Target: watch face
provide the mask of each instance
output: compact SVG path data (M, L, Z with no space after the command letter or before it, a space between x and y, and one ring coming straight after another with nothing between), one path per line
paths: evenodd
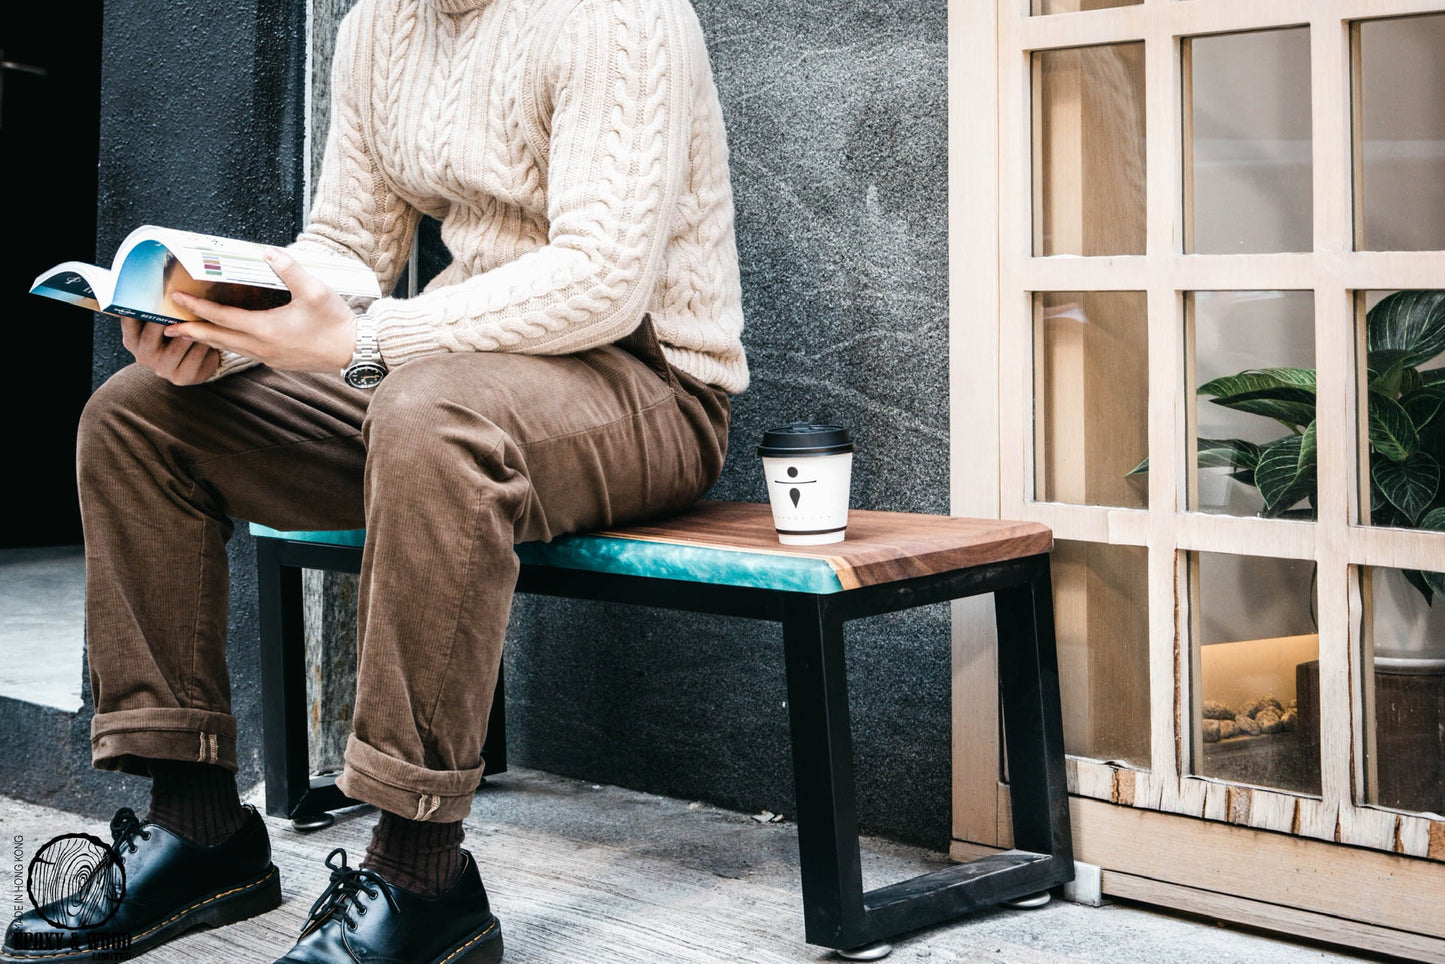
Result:
M345 379L350 386L360 389L368 389L376 387L388 372L387 368L379 363L369 362L362 362L349 367L345 372Z

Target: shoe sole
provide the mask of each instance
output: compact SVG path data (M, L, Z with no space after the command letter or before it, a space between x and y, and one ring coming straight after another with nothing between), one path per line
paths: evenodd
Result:
M496 918L492 917L488 924L468 937L457 947L428 963L431 964L498 964L503 958L503 944L500 926Z
M0 960L57 962L96 961L99 953L106 960L127 960L193 929L204 927L217 927L247 919L277 908L281 902L280 873L273 864L263 875L247 883L208 895L161 922L131 937L129 948L115 950L41 951L30 953L5 948L0 953Z

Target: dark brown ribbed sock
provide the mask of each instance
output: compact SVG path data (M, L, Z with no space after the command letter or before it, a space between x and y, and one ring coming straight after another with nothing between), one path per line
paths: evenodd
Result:
M382 810L361 866L375 871L390 883L423 897L435 897L449 890L459 878L464 862L461 846L464 835L461 821L442 823L409 820Z
M150 805L146 820L162 826L202 846L212 846L228 839L240 829L247 816L240 800L234 774L226 768L211 764L151 759L148 764L152 779Z

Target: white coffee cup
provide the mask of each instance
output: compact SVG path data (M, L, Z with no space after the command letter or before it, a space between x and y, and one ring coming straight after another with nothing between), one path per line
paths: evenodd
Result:
M765 431L759 450L778 540L784 545L818 545L842 541L846 535L854 444L848 430L842 426L796 423Z

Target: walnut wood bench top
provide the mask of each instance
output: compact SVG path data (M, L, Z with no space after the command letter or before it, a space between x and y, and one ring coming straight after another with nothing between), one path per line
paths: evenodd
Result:
M652 523L611 528L517 545L518 556L525 565L715 584L814 593L832 593L1027 557L1052 550L1052 530L1037 523L857 509L850 509L847 537L843 542L817 546L786 546L778 542L767 503L704 501L682 514ZM358 551L365 541L365 530L288 532L251 523L251 533L261 538L332 546Z
M766 503L703 501L683 514L654 523L597 530L592 535L697 547L789 556L824 561L834 570L844 590L1031 556L1052 550L1052 530L1038 523L858 509L849 510L847 536L843 542L816 546L789 546L778 543L770 508Z

